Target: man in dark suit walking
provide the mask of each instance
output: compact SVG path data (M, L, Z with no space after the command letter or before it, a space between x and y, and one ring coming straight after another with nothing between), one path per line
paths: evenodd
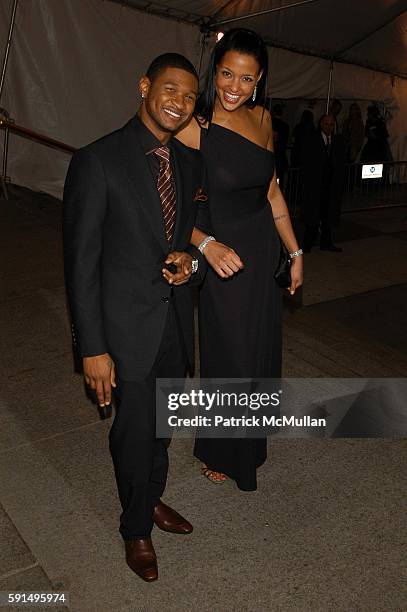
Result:
M302 200L303 216L306 227L303 246L305 252L309 253L316 240L319 229L321 230L320 245L321 250L339 252L343 250L334 244L332 235L333 227L339 224L341 201L344 182L346 155L345 144L342 135L334 134L335 118L330 115L323 115L319 122L317 131L309 137L302 150L303 186Z
M165 54L155 59L140 82L142 101L139 113L122 128L79 150L72 159L65 184L63 229L66 283L76 345L83 362L85 380L96 393L100 407L110 404L112 386L116 388L116 413L109 437L111 451L122 509L120 531L125 543L127 564L144 580L151 581L158 577L157 561L151 538L152 525L171 532L185 534L192 532L192 524L161 501L167 478L168 458L165 441L155 437L155 378L179 378L193 368L193 309L188 280L203 273L205 264L201 254L189 244L198 206L204 207L202 193L204 166L199 152L186 147L170 136L192 116L198 89L198 79L195 69L187 59L177 54Z

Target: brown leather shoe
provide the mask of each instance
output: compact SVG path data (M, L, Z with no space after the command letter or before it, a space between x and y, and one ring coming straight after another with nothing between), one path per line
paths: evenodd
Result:
M157 580L158 576L158 570L156 554L152 544L151 537L142 539L126 540L125 542L126 558L127 565L140 577L147 582Z
M160 501L154 509L153 518L155 524L161 529L168 532L180 534L190 534L193 530L193 525L190 523L178 513L167 505Z

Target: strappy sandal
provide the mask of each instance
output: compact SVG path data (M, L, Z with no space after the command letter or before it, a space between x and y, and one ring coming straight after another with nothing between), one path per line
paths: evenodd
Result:
M223 473L212 470L205 465L204 464L201 468L201 473L209 480L214 483L219 484L223 483L227 480L227 476Z

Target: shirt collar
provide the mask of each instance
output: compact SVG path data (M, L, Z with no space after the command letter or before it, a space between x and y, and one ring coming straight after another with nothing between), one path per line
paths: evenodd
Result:
M159 147L162 146L160 142L152 132L147 128L138 115L135 116L138 134L142 148L145 154L148 155L154 151Z

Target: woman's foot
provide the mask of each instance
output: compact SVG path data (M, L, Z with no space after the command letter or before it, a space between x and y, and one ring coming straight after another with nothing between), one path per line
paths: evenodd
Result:
M212 482L217 483L222 483L226 481L228 477L224 474L220 472L214 471L209 468L204 464L203 464L201 468L201 473Z

